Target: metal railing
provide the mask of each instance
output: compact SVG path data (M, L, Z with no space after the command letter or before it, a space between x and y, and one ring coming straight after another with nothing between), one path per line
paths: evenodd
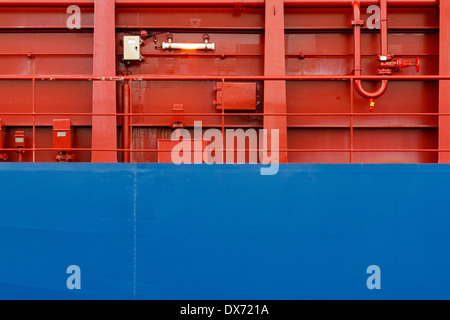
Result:
M195 117L208 116L221 117L221 128L223 136L226 128L225 117L237 116L290 117L324 117L328 116L339 117L349 117L349 124L346 128L350 129L350 147L341 149L316 148L300 149L272 149L281 152L305 152L350 153L350 163L353 163L353 153L382 152L450 152L450 150L438 149L374 149L368 148L364 149L354 148L354 117L390 117L394 116L449 117L450 113L420 113L416 112L406 113L354 113L354 96L353 85L355 80L362 80L373 81L377 80L404 81L439 81L450 80L450 76L432 75L406 76L363 76L341 75L261 76L152 76L148 75L142 76L123 76L103 77L81 76L17 75L1 75L0 81L28 80L32 82L32 112L0 112L0 116L32 116L32 148L2 148L0 151L28 151L33 152L33 162L36 162L36 152L43 151L62 151L57 148L36 148L36 118L43 116L80 116L93 117L97 116L130 117L130 134L131 148L71 148L63 151L90 151L127 152L131 153L133 163L133 154L140 152L169 152L173 150L159 149L133 149L133 127L135 117L181 116L186 117ZM133 112L131 107L129 113L59 112L36 112L36 81L117 81L121 82L128 81L131 93L133 82L146 81L188 81L220 81L224 83L228 81L265 81L269 80L288 81L347 81L351 82L350 91L350 112L338 113L324 113L320 112L312 113L276 113L226 112L223 107L221 112L181 113L139 113ZM258 151L251 149L233 149L233 151ZM225 153L228 149L224 147L221 151ZM192 149L192 152L201 150Z

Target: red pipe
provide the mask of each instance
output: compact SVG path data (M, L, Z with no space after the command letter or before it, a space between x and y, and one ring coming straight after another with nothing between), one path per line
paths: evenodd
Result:
M354 0L285 0L284 2L286 7L347 7L351 6ZM439 6L440 0L388 0L389 6L392 7L434 7ZM371 5L378 5L379 1L377 0L359 0L361 7L367 7Z
M383 56L387 56L388 54L388 27L387 0L380 0L380 33L381 51L381 55Z
M122 130L122 149L130 149L130 139L129 135L130 127L130 122L128 114L130 113L130 86L126 80L123 85L123 111L124 117L123 115ZM130 153L127 151L123 151L123 163L130 163Z
M265 7L265 0L183 0L116 0L116 6L155 6L166 7L170 6L185 7L197 7L201 6L218 7L231 7L235 6L250 7ZM285 7L348 7L352 4L353 0L284 0ZM439 6L439 0L389 0L389 6L396 7L434 7ZM378 4L378 0L361 0L361 5L365 7Z
M241 7L264 7L266 0L184 0L116 0L116 5L122 7L134 6L171 7L230 7L243 5ZM0 0L0 6L28 7L58 6L62 7L71 5L90 6L94 6L94 0L42 0L38 1L28 0ZM285 7L348 7L352 4L353 0L284 0ZM439 6L440 0L388 0L389 7L435 7ZM377 0L361 0L360 2L363 7L378 4Z
M354 74L357 76L361 76L362 72L361 59L361 32L362 24L360 23L361 19L360 8L360 0L354 0L352 4L354 13ZM387 0L380 0L381 6L381 25L380 23L381 31L381 55L387 55L388 49L388 37L387 14ZM377 98L381 96L386 92L388 85L388 80L382 80L380 88L376 91L372 92L368 92L363 88L361 80L354 80L355 88L358 93L365 98L369 99L373 99Z
M421 75L417 76L409 75L392 76L384 75L362 75L358 76L354 75L304 75L268 76L226 76L190 75L179 75L156 76L152 75L132 76L95 77L89 76L58 76L36 75L26 76L28 75L0 75L0 80L31 80L35 79L38 81L91 81L95 80L110 81L124 81L128 80L135 81L202 81L254 81L274 80L278 81L282 80L291 81L318 81L331 80L335 81L356 80L379 80L383 79L387 80L406 81L425 81L450 80L450 75ZM47 115L54 115L59 114L63 115L68 113L50 113ZM112 114L98 112L97 114Z

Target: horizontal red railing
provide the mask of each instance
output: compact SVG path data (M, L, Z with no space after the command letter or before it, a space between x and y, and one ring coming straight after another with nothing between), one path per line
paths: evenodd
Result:
M313 149L315 148L303 149L283 149L273 148L268 151L291 152L343 152L343 153L352 151L357 152L450 152L450 149L346 149L348 148L340 149L329 149L321 148ZM136 152L172 152L172 149L132 149L110 148L67 148L63 151L107 151L111 152L113 151L117 151ZM5 151L61 151L61 148L53 148L48 147L44 148L4 148L0 149L0 150ZM236 148L232 149L221 148L216 151L230 151L234 152L239 151L241 152L246 151L260 151L263 149L240 149ZM203 151L204 149L195 148L191 148L191 151Z
M139 6L168 7L233 7L237 8L248 7L264 7L266 0L115 0L116 6L123 7ZM94 0L0 0L0 6L8 6L21 7L52 6L57 7L73 5L86 6L94 6ZM285 7L351 7L353 0L284 0ZM391 7L435 7L439 5L440 0L389 0L387 4ZM362 6L375 5L379 3L377 0L360 0Z
M262 81L269 80L292 81L348 81L352 82L356 80L383 80L387 79L395 81L441 81L450 80L450 76L436 75L408 76L356 76L352 75L294 76L207 76L203 75L195 76L156 76L152 75L136 76L95 77L91 76L60 76L38 75L0 75L0 81L32 81L32 112L0 112L0 116L33 116L33 148L4 148L0 150L22 152L29 151L33 152L33 162L36 162L36 152L53 151L61 151L57 148L36 148L36 118L42 116L86 116L90 117L101 116L130 117L145 116L145 117L172 116L176 113L97 113L75 112L35 112L35 99L36 81L129 81L131 85L133 81L184 81L188 80L195 81ZM226 114L224 110L216 113L207 112L183 113L182 117L209 116L222 116L222 133L228 127L224 123L224 118L234 116L268 116L299 117L322 116L350 117L350 123L348 127L351 129L350 142L351 147L342 149L313 148L305 149L273 149L273 151L286 152L305 152L314 153L318 152L345 153L351 153L351 162L353 162L353 153L382 152L434 152L450 152L450 150L436 149L375 149L371 148L359 149L353 147L353 118L358 117L364 117L383 116L390 117L394 116L447 117L450 113L419 113L415 112L407 113L353 113L353 92L352 95L351 112L339 113L271 113L231 112ZM163 149L156 149L90 148L71 148L63 151L86 151L90 152L101 151L128 152L132 154L143 152L169 152L173 150ZM216 150L224 152L231 151L260 151L253 149L224 149ZM131 124L131 141L133 141L132 128L137 124ZM194 148L190 151L202 151Z
M61 76L39 75L0 75L0 80L27 80L50 81L111 81L196 81L264 81L268 80L289 81L325 81L323 80L338 81L363 80L370 81L382 80L405 81L427 81L450 80L450 75L444 75L396 76L391 76L381 75L377 76L365 75L360 76L348 75L311 75L273 76L215 76L199 75L179 76L175 75L157 76L150 75L140 76L119 76L105 77L83 76Z
M225 113L224 116L292 116L296 117L311 116L343 116L347 117L352 116L366 116L370 117L379 116L450 116L450 113L248 113L242 112L244 113ZM0 116L4 115L11 116L44 116L61 115L84 116L140 116L152 117L153 116L175 116L179 115L186 116L222 116L222 113L184 113L180 114L174 113L134 113L130 114L122 113L73 113L71 112L59 113L3 113L0 112Z

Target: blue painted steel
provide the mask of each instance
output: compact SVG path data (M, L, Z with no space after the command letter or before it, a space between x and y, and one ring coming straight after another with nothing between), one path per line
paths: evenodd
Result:
M450 241L450 215L448 210L450 166L440 165L282 165L276 176L260 176L260 166L214 166L200 165L182 166L153 164L1 164L0 263L0 298L5 299L356 299L450 299L450 258L448 252ZM81 269L81 290L69 290L66 285L68 265L78 265ZM381 290L368 290L366 268L377 264L381 269Z

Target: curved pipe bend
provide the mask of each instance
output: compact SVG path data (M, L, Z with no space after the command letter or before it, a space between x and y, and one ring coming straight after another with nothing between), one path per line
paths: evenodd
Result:
M358 93L365 98L370 99L374 99L378 98L384 94L387 90L388 86L388 80L383 80L379 89L373 92L369 92L364 89L362 85L362 81L360 80L355 80L354 85L355 83L355 88Z
M360 6L360 0L354 0L352 4L353 8L354 16L354 71L354 75L361 76L361 30L362 26L360 23L361 19ZM380 0L381 4L381 20L380 27L381 49L381 55L387 55L388 49L388 44L387 40L388 36L387 29L387 0ZM361 79L354 82L356 91L363 97L369 99L375 99L383 95L387 91L388 85L388 80L382 80L381 85L379 89L373 92L368 92L363 88Z

